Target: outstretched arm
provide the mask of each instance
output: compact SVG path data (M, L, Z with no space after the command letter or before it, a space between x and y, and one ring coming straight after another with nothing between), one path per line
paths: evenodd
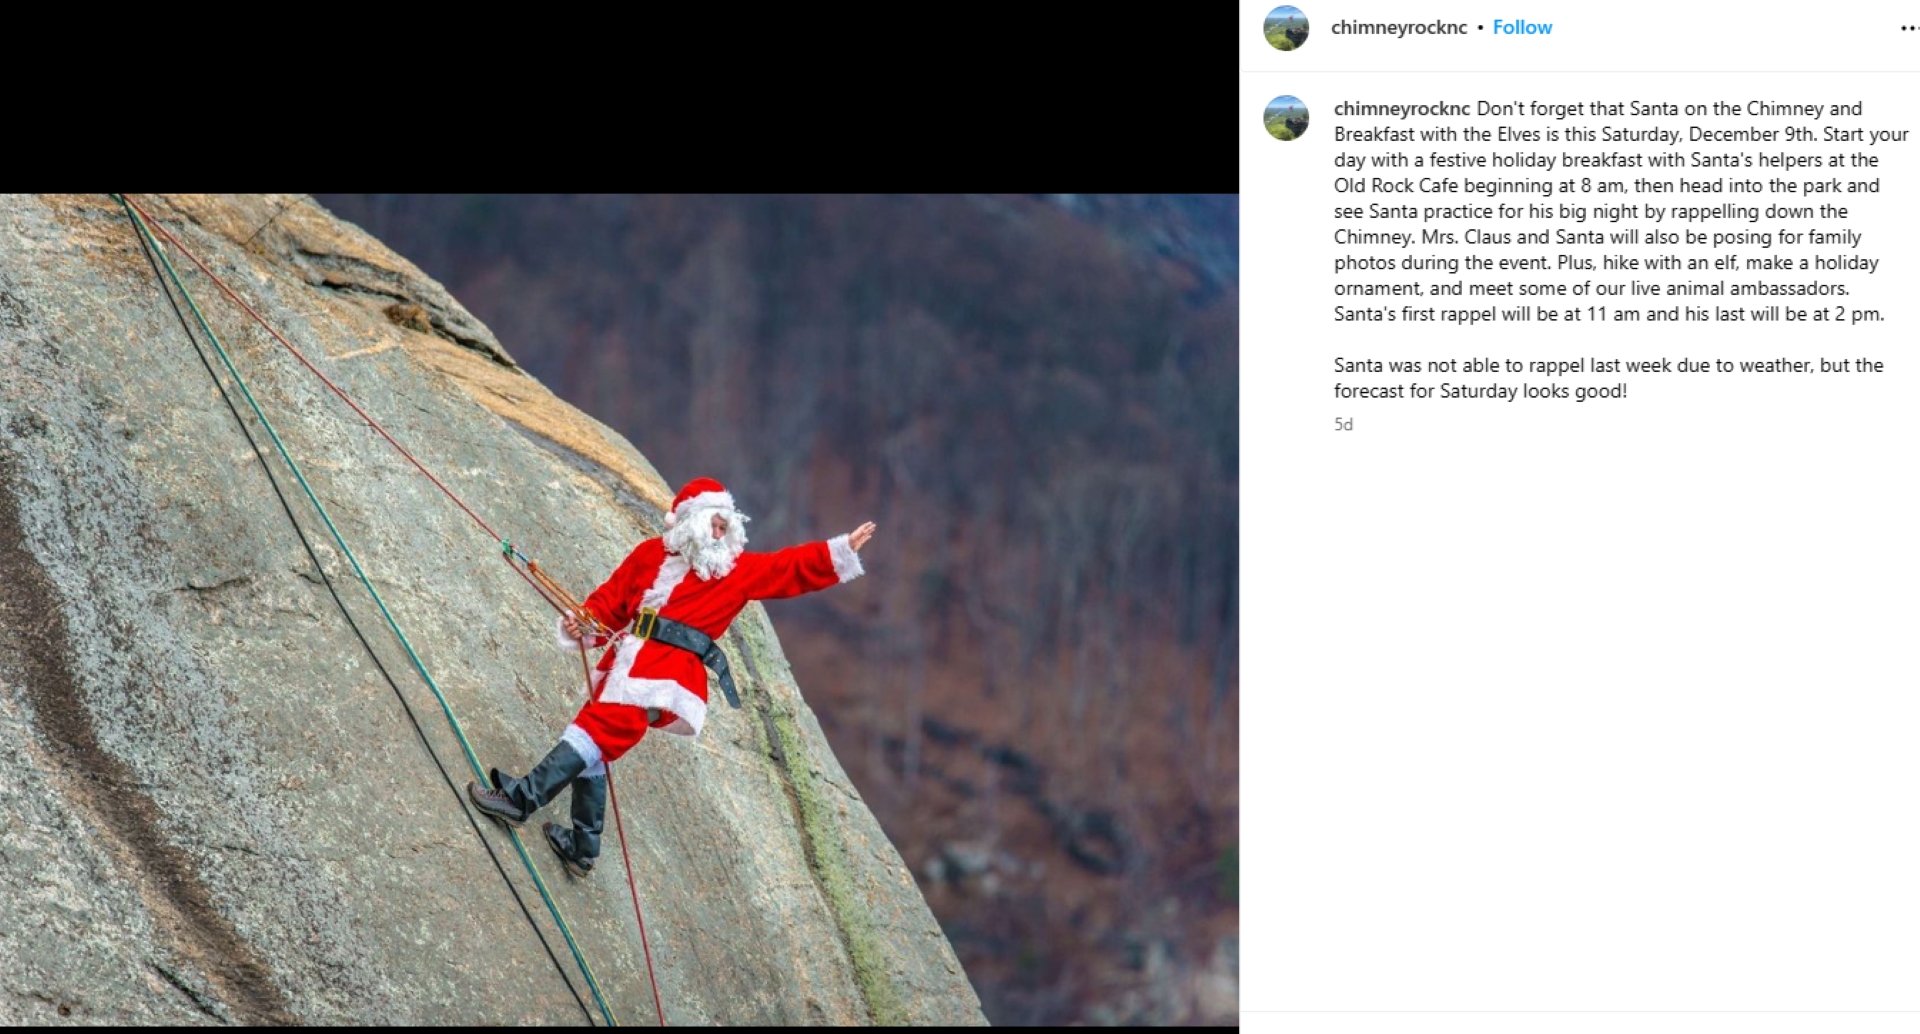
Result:
M771 553L742 555L740 574L746 578L745 594L754 599L786 598L848 582L865 574L857 552L870 540L876 529L875 523L867 522L852 532L824 541L811 542Z

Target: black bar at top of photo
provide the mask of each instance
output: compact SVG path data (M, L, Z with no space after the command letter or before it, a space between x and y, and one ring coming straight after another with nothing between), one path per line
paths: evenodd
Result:
M376 186L399 192L886 192L1238 193L1238 53L1243 34L1258 31L1233 3L1098 6L1030 3L1004 6L899 4L797 9L744 23L735 8L630 17L595 29L549 21L494 35L479 64L415 75L400 71L360 98L350 79L323 109L289 109L283 100L237 94L227 108L164 123L172 132L203 135L223 126L271 123L273 135L248 140L271 184L204 156L173 163L155 190L337 189ZM82 135L74 148L35 160L47 184L100 162L109 145ZM135 120L125 141L137 154L170 141L157 121ZM362 102L393 116L357 124L343 114Z

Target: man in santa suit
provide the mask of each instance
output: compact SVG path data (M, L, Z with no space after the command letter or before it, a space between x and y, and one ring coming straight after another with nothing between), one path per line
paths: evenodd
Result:
M562 648L617 646L603 654L594 673L592 695L545 758L522 778L494 770L492 790L470 781L468 794L483 813L517 827L571 784L571 830L544 822L545 838L572 874L585 876L598 856L606 801L606 762L617 760L652 728L679 735L696 736L707 718L708 693L703 654L723 672L725 659L711 643L723 636L735 616L751 601L790 597L848 582L864 574L857 552L876 531L871 521L850 533L769 553L745 552L745 518L720 482L702 477L687 484L674 499L664 535L641 542L583 605L598 629L565 614L559 619L558 640Z

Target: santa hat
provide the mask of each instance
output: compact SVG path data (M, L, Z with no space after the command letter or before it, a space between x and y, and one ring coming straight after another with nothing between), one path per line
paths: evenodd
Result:
M665 524L672 528L681 517L694 510L710 507L719 507L730 511L734 509L734 500L721 483L711 478L696 478L685 485L674 499L672 507L665 515Z

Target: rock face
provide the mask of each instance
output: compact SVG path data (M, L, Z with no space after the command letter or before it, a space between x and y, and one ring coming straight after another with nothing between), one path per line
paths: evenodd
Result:
M354 635L171 308L120 207L105 195L0 196L0 779L0 1022L580 1023L586 1021L362 642ZM745 706L717 706L699 740L653 735L614 767L666 1017L671 1024L983 1023L978 1000L908 871L836 761L792 678L766 613L755 604L725 638ZM437 283L361 231L294 197L135 196L495 527L583 596L657 523L672 490L630 444L546 391ZM524 770L550 746L578 705L579 659L552 647L552 613L501 560L495 544L199 274L176 259L181 275L461 720L482 764ZM611 828L598 870L585 881L568 878L528 826L527 845L621 1023L653 1022L652 992ZM276 455L270 462L324 567L458 786L472 776L444 716ZM482 818L480 826L582 996L586 986L504 833Z

